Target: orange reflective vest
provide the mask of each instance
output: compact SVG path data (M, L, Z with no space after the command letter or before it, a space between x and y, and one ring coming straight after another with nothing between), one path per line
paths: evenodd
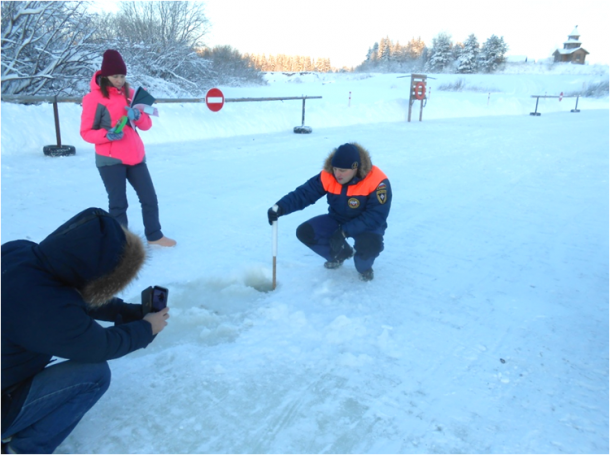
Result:
M337 182L333 174L324 170L278 201L278 205L282 208L283 214L288 214L306 207L314 203L326 194L329 207L328 213L341 225L346 235L353 236L363 232L375 232L383 235L387 226L386 220L390 210L392 195L390 184L386 175L374 165L364 179L359 180L355 179L349 184L343 185Z

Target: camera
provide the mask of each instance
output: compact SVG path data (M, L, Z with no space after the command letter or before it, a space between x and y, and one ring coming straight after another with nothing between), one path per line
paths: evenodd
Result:
M169 289L159 286L150 286L143 290L141 294L142 300L142 304L143 314L145 315L152 312L157 312L163 310L167 305Z

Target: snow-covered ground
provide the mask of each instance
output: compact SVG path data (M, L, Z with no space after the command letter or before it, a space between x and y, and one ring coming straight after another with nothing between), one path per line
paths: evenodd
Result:
M608 68L569 67L565 71L484 75L429 75L430 96L419 123L419 102L414 107L413 122L406 122L409 78L377 74L268 74L268 87L222 88L226 98L310 95L324 98L306 101L306 125L313 127L312 135L294 135L291 128L301 124L301 101L228 103L216 114L200 104L161 104L152 130L142 133L159 199L164 232L178 241L176 249L154 250L139 278L121 297L137 303L142 288L156 283L170 289L171 317L169 327L146 349L110 362L114 378L110 389L57 451L69 453L608 453L609 119L608 98L581 98L576 114L574 98L539 100L540 117L532 117L536 95L567 93L608 78ZM265 213L275 201L318 172L331 149L350 140L364 145L392 183L394 196L384 250L375 265L375 281L360 283L352 262L333 272L295 238L294 231L303 220L326 211L325 201L279 220L278 288L268 293L272 270L272 234ZM62 143L77 146L76 157L45 158L41 147L55 143L52 107L2 104L2 242L22 238L39 241L72 215L89 206L107 207L106 194L94 164L93 147L79 139L80 106L60 104ZM131 229L143 233L137 196L129 189ZM461 79L467 89L459 92L439 90ZM171 97L160 84L150 91L158 97Z

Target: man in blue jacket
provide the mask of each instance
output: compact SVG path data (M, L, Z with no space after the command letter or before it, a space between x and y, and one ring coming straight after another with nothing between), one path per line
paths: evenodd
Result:
M300 225L296 232L297 238L303 243L326 260L325 267L331 269L339 268L347 258L354 256L354 262L360 278L364 281L371 281L374 276L372 266L384 247L383 240L391 204L392 194L388 178L378 167L373 165L368 151L356 143L346 143L333 150L326 159L323 170L293 191L282 198L268 211L268 219L270 224L281 216L303 209L326 195L329 206L328 214L317 216ZM354 238L354 249L349 244L345 238Z
M144 316L141 305L129 304L113 297L135 278L147 256L141 239L126 229L102 209L90 208L73 217L38 244L25 240L7 242L1 246L1 281L2 427L3 452L12 453L52 453L74 428L83 416L106 391L110 383L110 371L106 362L147 346L167 324L168 309ZM115 322L115 326L103 327L96 320Z

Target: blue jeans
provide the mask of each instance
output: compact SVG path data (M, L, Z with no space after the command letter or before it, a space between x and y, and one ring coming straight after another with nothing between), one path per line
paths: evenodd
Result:
M106 391L110 385L111 373L107 363L80 363L73 361L66 361L46 368L34 377L30 390L21 410L11 425L2 434L2 439L12 437L7 446L9 453L52 453L72 431L84 415Z
M297 237L307 246L316 253L328 261L332 261L329 240L333 233L339 228L340 224L328 214L317 216L305 222L297 228ZM357 272L362 273L371 269L375 260L384 249L383 240L383 232L372 231L374 232L366 232L353 236L355 253L354 258L354 262Z
M146 238L150 241L156 241L163 237L159 217L158 201L154 186L147 166L144 162L133 166L120 164L99 167L98 170L105 186L109 201L109 212L121 225L128 227L128 220L127 215L128 203L126 191L126 182L128 181L137 193L142 210L142 215Z

